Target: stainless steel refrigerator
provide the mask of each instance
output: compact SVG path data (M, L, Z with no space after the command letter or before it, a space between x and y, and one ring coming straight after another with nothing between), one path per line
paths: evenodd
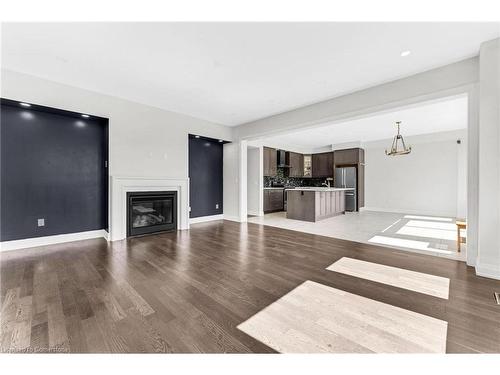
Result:
M335 170L334 183L334 187L339 188L353 188L353 190L347 190L345 193L345 198L346 200L345 205L346 211L357 211L357 174L356 167L336 167Z

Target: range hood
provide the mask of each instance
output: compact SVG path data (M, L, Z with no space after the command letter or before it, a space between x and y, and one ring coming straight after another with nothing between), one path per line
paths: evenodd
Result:
M289 168L290 166L288 165L289 161L289 152L288 152L284 150L277 150L277 166L283 168Z

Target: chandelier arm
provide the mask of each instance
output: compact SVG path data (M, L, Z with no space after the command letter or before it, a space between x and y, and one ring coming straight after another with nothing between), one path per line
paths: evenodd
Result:
M403 137L401 137L401 142L403 147L403 151L407 151L407 150Z
M395 152L396 150L397 152L397 137L396 135L393 139L393 141L391 147L391 153Z

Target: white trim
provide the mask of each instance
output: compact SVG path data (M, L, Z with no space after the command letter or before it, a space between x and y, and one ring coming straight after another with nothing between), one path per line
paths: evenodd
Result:
M247 222L247 159L247 141L243 140L239 144L239 153L238 151L239 159L239 188L238 192L239 206L239 222Z
M228 215L224 214L223 217L224 220L232 221L237 222L241 222L240 218L238 216L232 215Z
M374 211L392 213L406 214L419 215L433 216L446 217L455 218L456 216L457 215L453 214L438 212L422 210L400 209L390 209L375 207L362 207L358 210L363 211Z
M218 214L220 215L211 215L193 218L191 218L189 219L189 223L192 224L206 222L219 220L223 220L224 219L224 215L222 214Z
M479 259L475 267L476 273L476 275L495 279L500 280L500 269L497 267L486 264L481 264Z
M148 191L177 191L177 207L178 229L181 230L189 229L189 178L183 178L139 177L111 176L110 193L110 241L114 241L121 240L126 238L126 228L127 192Z
M61 243L91 239L98 238L106 238L108 233L104 230L92 230L94 231L89 231L57 235L38 237L18 240L6 241L0 242L0 252L1 252L34 247L51 245Z

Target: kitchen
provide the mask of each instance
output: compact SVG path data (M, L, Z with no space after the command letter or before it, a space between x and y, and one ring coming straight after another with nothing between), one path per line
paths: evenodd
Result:
M305 154L268 147L263 147L263 200L264 214L285 211L287 219L293 219L314 222L345 213L347 211L357 211L364 206L364 150L360 148L353 148L309 154Z
M248 149L247 177L249 222L370 244L374 243L395 248L463 260L466 249L466 231L460 227L466 217L467 193L467 100L463 97L453 97L438 103L431 102L393 112L374 114L365 118L282 134L253 142ZM400 145L400 152L393 153L394 141L404 137L407 146ZM328 187L356 190L328 191Z

